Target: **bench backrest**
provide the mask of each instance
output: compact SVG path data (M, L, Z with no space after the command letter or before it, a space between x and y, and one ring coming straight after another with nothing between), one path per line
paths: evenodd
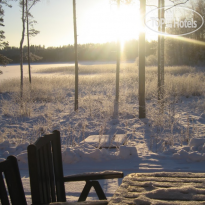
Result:
M0 200L2 205L10 205L10 202L8 201L11 201L11 204L14 205L19 205L19 204L23 205L27 205L26 198L25 200L25 195L21 179L18 165L16 157L12 156L9 156L6 161L0 162ZM10 200L9 199L6 187L5 182L6 181L7 186L10 197ZM5 178L5 180L4 181L4 176Z
M66 202L65 192L65 188L64 186L63 175L62 156L61 151L60 132L56 130L51 134L43 136L45 137L41 137L33 144L29 145L27 149L28 153L28 161L30 180L32 200L33 205L38 204L44 204L52 202Z

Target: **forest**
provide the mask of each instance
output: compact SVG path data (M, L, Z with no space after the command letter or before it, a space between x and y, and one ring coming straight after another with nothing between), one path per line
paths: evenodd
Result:
M97 44L90 43L88 44L78 44L78 59L81 61L109 61L116 60L117 42L107 42L109 43ZM42 57L38 58L39 62L69 62L74 61L74 45L68 45L60 47L51 47L45 48L45 46L37 45L30 45L30 52L35 55ZM124 46L122 60L135 60L138 55L138 40L130 40L125 43ZM6 56L11 59L12 59L12 63L19 63L20 59L19 55L20 51L18 47L7 47L1 50L1 54ZM149 42L147 40L146 44L146 48L147 56L156 54L157 46L157 42L153 41ZM24 46L23 50L24 52L24 57L27 53L27 46Z
M203 35L202 34L200 39L197 35L191 35L186 37L187 41L182 41L179 39L165 38L165 64L170 66L175 65L204 65L205 48L203 42L205 42ZM108 42L103 44L95 44L91 43L87 44L78 44L78 57L79 61L112 61L116 60L117 48L117 42ZM74 46L70 45L59 47L51 47L45 48L45 46L37 45L30 45L30 51L34 56L38 56L41 58L33 58L34 61L39 60L37 61L43 63L50 62L74 62ZM123 52L121 58L124 61L135 60L138 56L138 40L132 40L125 42ZM146 41L146 62L147 66L157 65L157 51L158 47L157 41ZM20 63L20 49L17 47L8 47L0 50L1 54L7 57L13 61L11 63ZM200 44L193 44L191 40L198 40L202 43ZM25 58L27 51L27 46L24 46L23 49ZM24 62L27 62L26 57Z

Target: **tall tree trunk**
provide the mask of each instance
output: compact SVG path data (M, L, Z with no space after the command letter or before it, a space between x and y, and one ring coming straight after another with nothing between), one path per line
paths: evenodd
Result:
M29 23L28 8L28 0L26 0L26 8L27 22L27 48L28 46L27 50L28 60L28 65L29 77L29 81L31 84L31 75L30 60L30 49L29 34Z
M141 31L139 35L139 118L144 118L146 117L145 100L145 31L144 18L146 10L146 0L140 0L140 9L141 27L142 25Z
M121 49L119 35L118 33L117 49L117 55L116 70L116 100L117 104L119 100L119 81L120 65L120 55ZM118 0L118 12L120 12L120 0Z
M121 49L119 33L118 34L117 38L116 53L117 57L116 58L116 96L114 102L114 110L113 117L116 118L117 118L118 114L119 106L119 89L120 73L120 65L121 53ZM118 10L118 17L119 19L120 11L120 0L117 0ZM118 23L118 29L120 25Z
M74 44L75 50L75 102L74 109L75 111L78 110L78 57L77 42L77 32L76 17L76 2L77 1L73 0L73 13L74 29L74 42L75 46Z
M158 100L162 100L162 104L163 103L164 95L164 36L162 35L158 35ZM164 19L164 0L158 0L158 7L163 9L158 9L158 18L161 19L159 20ZM160 33L164 33L165 31L165 26L164 24L159 26L158 30Z
M23 46L25 31L25 14L24 5L25 7L24 2L24 0L22 0L22 35L20 43L20 65L21 79L20 86L20 90L21 100L23 96Z
M161 36L162 35L158 34L158 100L162 99L161 98ZM161 8L160 10L161 4L161 0L158 0L158 19L160 20L161 18ZM160 21L159 21L158 26L158 30L160 34L161 32Z

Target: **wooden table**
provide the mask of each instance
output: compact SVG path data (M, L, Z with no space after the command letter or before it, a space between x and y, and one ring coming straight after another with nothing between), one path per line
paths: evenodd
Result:
M127 175L124 179L122 183L114 195L110 200L109 205L145 205L201 205L201 204L205 205L205 174L201 173L175 172L159 172L157 173L135 173Z

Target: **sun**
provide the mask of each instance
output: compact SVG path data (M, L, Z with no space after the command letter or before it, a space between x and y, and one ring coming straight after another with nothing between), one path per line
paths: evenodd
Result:
M102 43L107 42L116 41L120 40L122 49L125 42L131 39L137 39L139 35L140 26L139 11L139 4L133 5L129 5L121 4L119 10L117 6L118 5L102 4L100 6L91 8L84 17L84 21L83 25L78 27L79 39L80 41L96 43Z
M118 39L121 43L121 49L122 51L125 43L125 42L129 40L138 38L140 29L140 22L139 10L134 7L132 6L134 5L129 5L121 4L119 8L115 8L114 12L111 14L110 18L113 18L113 23L112 21L113 28L113 32L116 42Z
M121 4L121 5L117 12L117 18L116 20L117 24L116 24L118 28L117 27L116 31L119 31L115 34L119 36L118 37L121 43L121 50L123 51L124 46L125 42L129 40L138 38L140 30L140 18L138 10L129 5L125 5Z

